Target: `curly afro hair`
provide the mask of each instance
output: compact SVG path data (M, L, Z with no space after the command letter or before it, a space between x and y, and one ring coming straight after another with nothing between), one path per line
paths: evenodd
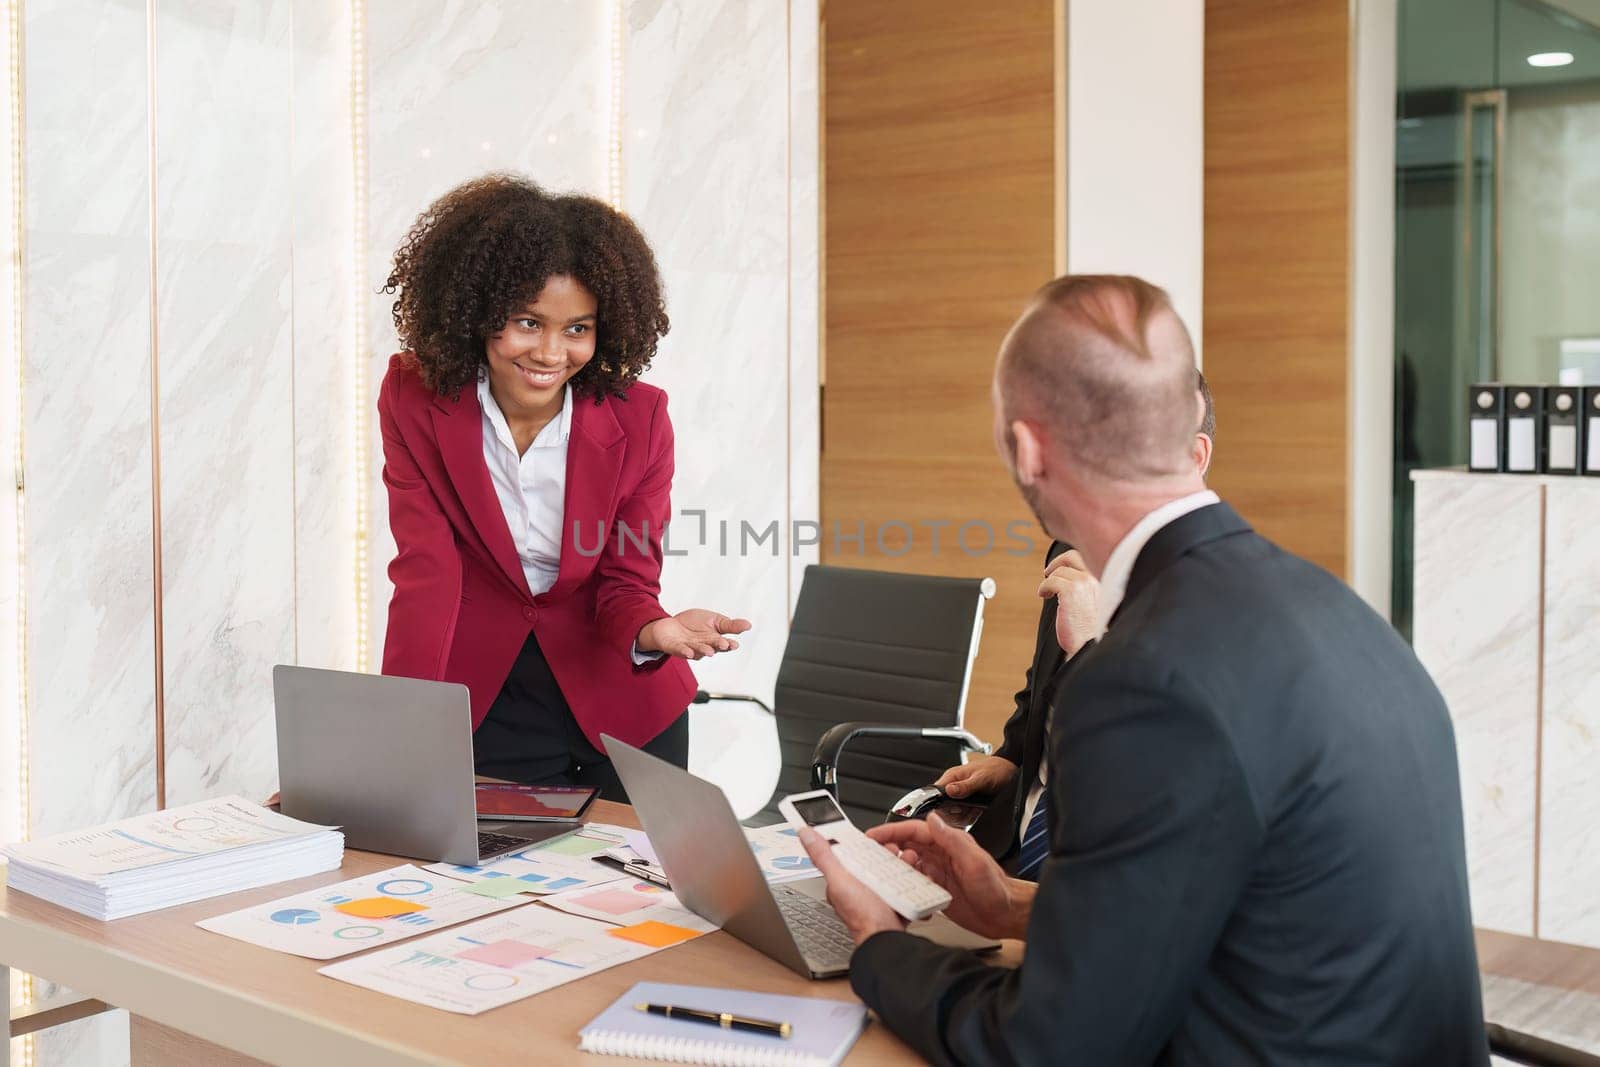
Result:
M492 174L462 184L440 197L418 218L399 247L383 291L398 294L391 313L402 344L414 356L424 383L440 396L455 396L476 381L486 361L486 339L501 330L514 310L540 293L549 277L569 274L592 293L597 301L596 354L570 381L575 394L599 400L607 395L622 397L650 364L669 327L656 260L642 234L628 218L599 200L579 195L551 196L531 181L512 175Z

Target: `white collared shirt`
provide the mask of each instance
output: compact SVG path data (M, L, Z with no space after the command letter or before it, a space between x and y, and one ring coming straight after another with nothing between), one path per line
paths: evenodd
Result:
M1203 490L1171 501L1145 515L1118 543L1108 558L1100 577L1097 601L1097 622L1096 639L1104 635L1106 628L1125 596L1132 569L1139 555L1152 537L1171 522L1201 508L1221 502L1219 496L1212 490ZM1025 833L1048 782L1048 736L1053 723L1053 708L1046 707L1045 750L1042 754L1036 782L1025 803L1021 831ZM1048 679L1034 678L1034 685L1046 684Z
M1203 490L1171 501L1145 515L1116 545L1103 568L1097 598L1098 636L1103 635L1109 622L1124 598L1133 567L1140 553L1152 537L1171 522L1201 508L1221 502L1219 496L1212 490Z
M572 422L573 397L571 385L565 387L560 414L542 428L525 453L519 454L505 416L492 395L487 376L480 376L478 390L483 422L483 447L485 462L508 525L530 592L537 597L555 585L560 563L568 449Z
M568 447L572 428L573 392L570 385L565 386L561 412L541 429L525 453L519 455L510 428L490 389L486 374L479 376L478 391L483 423L483 445L485 462L514 543L530 593L536 596L548 591L557 581L561 554ZM633 663L641 667L664 656L661 652L639 652L636 641L631 651Z

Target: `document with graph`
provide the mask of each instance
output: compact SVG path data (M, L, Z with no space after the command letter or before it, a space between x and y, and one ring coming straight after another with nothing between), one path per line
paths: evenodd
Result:
M698 932L650 922L623 928L533 905L319 969L319 973L358 986L453 1013L475 1015L649 954L671 944L698 936Z
M572 890L541 898L542 903L569 913L599 920L613 925L630 926L650 921L705 933L718 929L715 925L685 907L672 892L660 886L641 880L625 880L591 888Z
M819 873L798 840L797 831L785 822L758 828L745 828L745 834L768 882L774 884L814 877Z
M461 882L444 879L409 864L197 922L201 928L270 949L314 959L327 960L426 933L529 903L528 896L514 896L498 899L473 892Z
M602 865L594 858L623 843L623 828L591 822L571 833L486 861L480 865L430 864L426 870L452 879L473 882L505 878L517 879L523 883L522 892L544 894L582 889L622 879L627 875L615 868Z

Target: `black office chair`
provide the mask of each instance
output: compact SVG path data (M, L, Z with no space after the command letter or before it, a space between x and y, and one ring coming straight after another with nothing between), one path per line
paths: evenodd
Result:
M911 788L929 783L968 750L990 750L962 726L965 700L981 633L983 604L995 592L992 579L962 579L814 565L807 566L776 682L774 708L750 695L699 692L694 702L743 699L775 715L781 759L778 787L767 807L746 822L757 826L781 820L775 805L785 795L811 789L813 758L818 742L830 728L848 722L863 739L838 756L835 779L844 783L835 793L852 821L863 827L882 823L891 805Z

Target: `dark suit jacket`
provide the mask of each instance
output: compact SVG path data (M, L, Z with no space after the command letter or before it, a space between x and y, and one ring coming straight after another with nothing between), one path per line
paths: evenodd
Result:
M1014 858L1027 796L1036 783L1045 748L1045 732L1049 700L1068 663L1055 635L1056 598L1048 598L1042 602L1033 657L1022 688L1014 695L1015 708L1004 727L1002 744L994 751L1019 767L1010 785L995 796L974 834L987 849L1002 859ZM1046 564L1071 548L1065 542L1052 541L1045 556Z
M1123 604L1100 644L1078 657L1056 696L1051 745L1052 840L1028 926L1026 962L1013 971L903 933L880 933L859 947L852 964L852 986L888 1025L928 1058L940 1063L1225 1064L1487 1064L1487 1052L1467 891L1459 785L1452 727L1441 695L1402 639L1336 578L1262 540L1225 504L1187 514L1156 533L1136 560Z

